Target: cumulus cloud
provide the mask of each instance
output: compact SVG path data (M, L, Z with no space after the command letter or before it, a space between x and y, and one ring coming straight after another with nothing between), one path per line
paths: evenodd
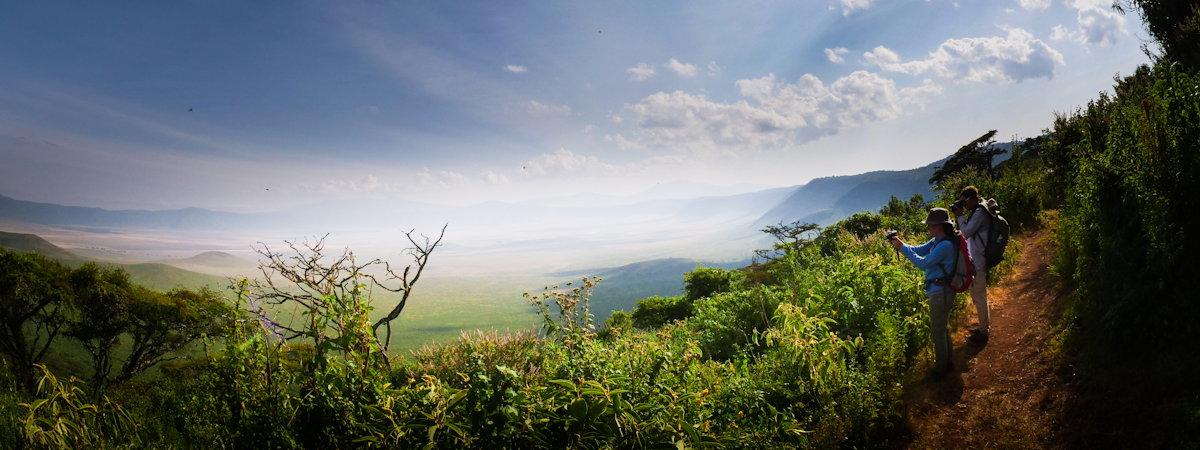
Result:
M682 62L674 58L670 58L664 65L664 67L674 72L679 76L687 78L694 77L698 72L698 68L692 64Z
M903 61L897 53L881 45L863 55L867 63L880 67L884 71L903 73L913 75L932 75L960 82L983 82L992 83L1015 82L1037 78L1052 78L1057 67L1065 64L1062 54L1028 32L1019 28L1008 28L1005 36L951 39L944 42L924 59Z
M1121 34L1125 34L1125 17L1111 8L1111 4L1104 0L1069 0L1067 4L1077 10L1077 29L1068 31L1060 25L1053 30L1051 38L1064 39L1068 38L1077 42L1105 47L1116 43Z
M848 16L855 11L868 9L873 5L873 0L839 0L842 7L843 15Z
M509 64L504 66L504 70L511 73L524 73L528 71L528 67L521 65Z
M602 161L595 156L579 154L560 148L559 150L549 153L545 153L527 161L522 164L522 169L525 173L533 175L580 174L601 175L610 175L620 171L617 166Z
M645 81L655 76L656 72L654 66L644 63L640 63L625 70L628 75L630 80L639 81Z
M526 111L532 115L541 116L558 116L560 117L569 115L572 111L570 107L566 105L547 104L534 100L530 100L526 105Z
M923 106L926 97L940 92L940 87L928 81L919 86L899 88L894 81L866 71L857 71L828 84L811 74L806 74L794 83L781 82L772 74L760 78L740 80L736 83L742 99L731 103L714 101L703 95L680 91L655 93L626 108L638 129L637 144L698 150L759 148L776 147L807 141L845 129L902 116L911 109Z
M1051 0L1018 0L1019 5L1024 9L1033 11L1036 10L1045 10L1050 6Z
M839 47L835 48L826 48L824 52L826 56L829 61L835 64L841 64L845 62L844 55L846 55L849 50L843 47Z

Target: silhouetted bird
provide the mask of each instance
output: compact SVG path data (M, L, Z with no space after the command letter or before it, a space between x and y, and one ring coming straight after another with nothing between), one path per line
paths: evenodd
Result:
M189 108L188 111L189 112L193 112L193 108Z

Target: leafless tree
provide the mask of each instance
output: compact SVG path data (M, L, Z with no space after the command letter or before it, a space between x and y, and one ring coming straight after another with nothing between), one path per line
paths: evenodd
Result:
M311 240L284 241L288 253L277 251L261 241L254 250L262 257L259 267L262 277L252 282L256 298L261 302L277 305L295 305L308 311L307 329L299 329L274 322L270 323L285 340L311 336L316 347L321 348L322 341L328 340L323 331L329 327L340 336L353 332L350 327L367 325L363 323L346 323L338 320L326 321L322 319L339 316L337 312L346 308L358 308L370 301L370 290L375 287L401 295L400 299L386 315L369 325L375 345L385 352L390 343L392 322L402 313L434 250L441 245L447 226L443 227L435 239L424 235L416 236L412 229L404 233L411 246L402 253L412 260L400 270L394 270L390 263L378 258L360 263L348 247L335 257L328 255L325 247L328 234ZM362 320L366 320L365 311L357 311ZM381 340L379 334L381 327L386 334Z

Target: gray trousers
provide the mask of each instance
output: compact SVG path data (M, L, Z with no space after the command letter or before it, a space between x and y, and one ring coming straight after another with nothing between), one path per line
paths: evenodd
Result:
M943 291L928 295L931 322L930 327L931 336L935 352L935 371L948 371L951 359L952 343L948 328L949 317L954 295L953 291L949 289L943 289Z
M977 312L979 323L979 328L984 331L988 331L990 323L990 318L987 294L987 268L976 267L976 275L970 290L971 297Z

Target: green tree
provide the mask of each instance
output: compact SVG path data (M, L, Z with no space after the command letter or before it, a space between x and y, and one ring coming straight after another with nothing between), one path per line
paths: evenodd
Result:
M1151 34L1158 42L1168 57L1194 68L1200 65L1200 1L1192 0L1126 0L1113 4L1117 9L1123 10L1128 6L1133 6L1140 10L1142 18Z
M132 348L114 382L121 383L162 362L181 357L175 353L203 336L218 337L225 335L233 325L235 312L219 294L206 288L196 291L177 289L164 294L139 287L126 310L128 315L126 322Z
M992 161L995 155L1004 153L1003 149L994 146L994 137L997 131L991 130L960 148L941 166L936 170L929 180L929 184L940 185L949 175L973 168L984 171L990 175L994 173Z
M59 263L39 255L30 253L21 253L0 249L0 351L8 360L8 366L14 377L27 391L34 388L34 365L42 361L55 339L64 328L66 311L71 299L71 292L66 283L67 269Z
M76 299L73 317L68 325L66 334L80 343L91 357L93 372L91 383L95 392L99 392L111 378L113 366L113 353L128 325L128 308L138 288L130 282L128 274L123 269L102 267L94 263L87 263L71 272L70 285Z

